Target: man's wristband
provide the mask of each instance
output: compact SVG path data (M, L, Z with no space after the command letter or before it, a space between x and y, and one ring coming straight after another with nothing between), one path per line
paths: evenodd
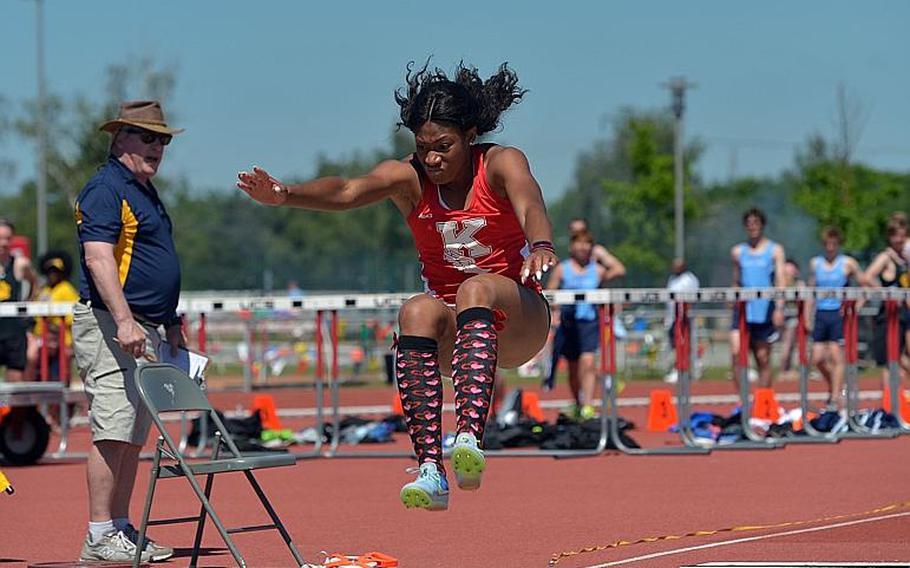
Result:
M168 320L165 324L165 328L169 328L175 326L182 325L183 321L181 315L176 315Z

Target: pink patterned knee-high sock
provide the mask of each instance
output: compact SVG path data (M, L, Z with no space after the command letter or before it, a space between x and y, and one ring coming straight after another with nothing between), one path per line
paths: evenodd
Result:
M481 445L488 414L491 407L497 361L497 333L493 311L487 308L468 308L457 315L457 332L453 360L453 378L456 396L455 402L458 433L472 432Z
M442 461L442 418L443 388L438 361L438 350L437 341L431 338L404 335L399 338L396 356L396 378L409 433L419 465L428 461L435 462L440 471L445 472Z

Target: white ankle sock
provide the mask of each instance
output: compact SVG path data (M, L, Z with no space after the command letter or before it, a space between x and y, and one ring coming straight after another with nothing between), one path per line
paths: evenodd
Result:
M117 518L113 518L112 522L117 531L122 531L130 524L129 517L119 517Z
M104 536L114 532L115 528L113 521L109 519L110 520L99 522L89 522L88 528L91 543L98 543Z

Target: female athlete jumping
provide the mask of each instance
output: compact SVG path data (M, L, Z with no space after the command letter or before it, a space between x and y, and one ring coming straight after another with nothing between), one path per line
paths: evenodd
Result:
M460 489L477 490L486 464L481 447L492 395L496 366L515 368L532 358L543 346L549 329L549 310L540 290L539 279L557 260L552 243L552 230L539 186L532 175L525 155L519 149L491 144L475 144L477 137L495 130L503 113L527 92L518 87L518 76L505 64L485 82L474 68L461 64L452 80L439 70L408 68L406 89L395 93L402 124L415 134L416 152L402 160L381 162L367 175L355 178L326 177L295 185L281 183L259 167L239 174L238 187L259 203L317 210L346 210L389 199L396 205L412 231L427 291L406 301L399 313L400 336L397 348L396 369L399 392L419 467L418 478L404 486L399 495L405 506L444 511L448 505L448 485L442 459L442 374L452 374L458 429L451 460Z

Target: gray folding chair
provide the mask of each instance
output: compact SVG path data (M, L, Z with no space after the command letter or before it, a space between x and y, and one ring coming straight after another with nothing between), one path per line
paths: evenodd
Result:
M167 364L145 364L138 367L135 373L136 385L142 401L147 408L159 433L143 515L139 530L139 542L144 542L147 526L195 522L197 525L190 566L196 567L206 518L210 517L239 566L245 567L246 563L233 542L230 534L273 529L278 530L299 567L306 564L287 531L252 473L256 469L295 465L296 457L285 453L242 455L198 384L178 368ZM210 498L215 474L243 472L271 519L269 524L226 529L211 505ZM187 462L178 445L167 431L159 413L198 411L207 414L215 428L214 448L211 460ZM185 477L201 503L199 516L149 520L157 479ZM195 478L196 475L206 475L204 491ZM138 568L142 547L138 546L133 566ZM230 454L227 458L220 457L223 442ZM162 458L171 459L176 463L162 463Z

